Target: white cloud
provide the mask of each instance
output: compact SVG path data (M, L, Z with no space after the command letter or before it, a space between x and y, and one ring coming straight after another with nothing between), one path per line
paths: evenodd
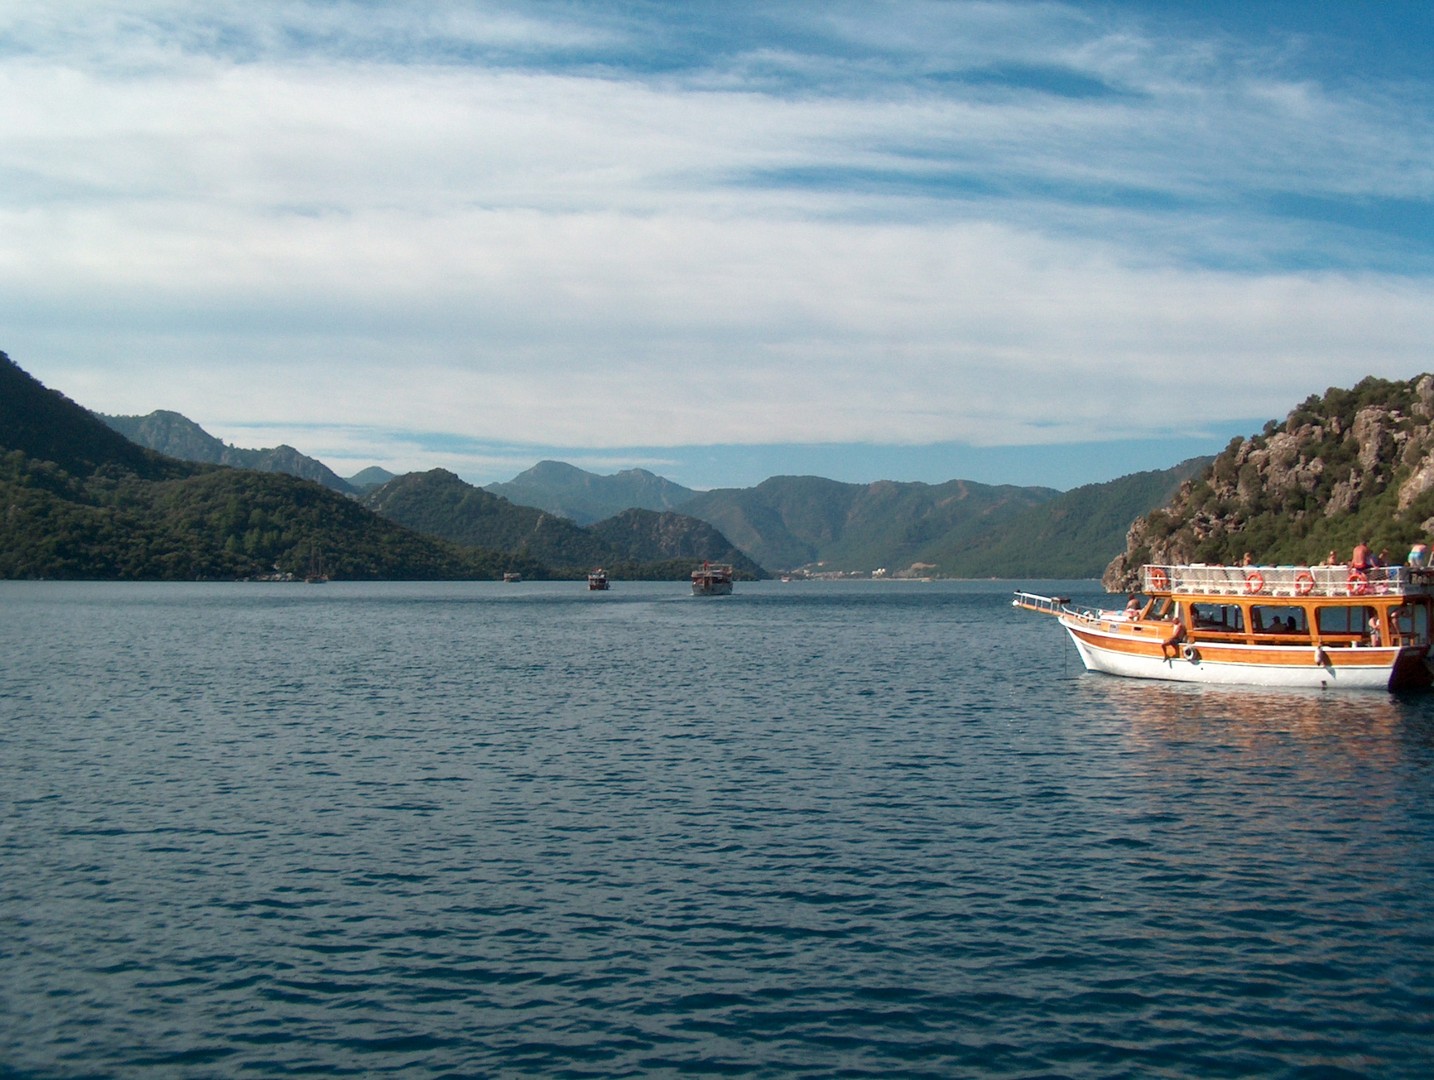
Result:
M10 18L8 58L0 58L0 133L0 302L12 357L73 396L109 413L174 408L223 430L247 424L341 425L354 458L383 431L444 432L490 440L595 447L794 442L1021 444L1157 434L1211 416L1280 415L1305 395L1373 373L1405 377L1425 366L1434 318L1430 279L1345 264L1350 239L1335 223L1272 217L1262 205L1275 196L1429 197L1434 177L1434 123L1388 87L1352 98L1204 41L1159 42L1145 28L1104 26L1063 5L898 5L864 55L745 47L699 70L661 73L543 62L550 55L630 49L621 22L556 22L545 7L367 6L364 22L330 5L110 6L67 42L62 7ZM925 80L922 64L965 72L1041 63L1081 73L1110 94L1060 96L1015 84ZM875 27L865 5L835 7L824 31L857 39ZM858 68L862 77L833 92L826 76Z

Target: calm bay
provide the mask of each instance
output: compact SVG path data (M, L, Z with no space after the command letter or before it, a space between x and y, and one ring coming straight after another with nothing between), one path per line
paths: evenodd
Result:
M692 598L683 583L616 583L604 594L579 583L301 584L0 583L0 1077L330 1076L1429 1076L1434 1053L1434 695L1277 693L1139 683L1084 673L1059 626L1009 607L1015 587L1098 600L1093 582L740 582L731 598Z

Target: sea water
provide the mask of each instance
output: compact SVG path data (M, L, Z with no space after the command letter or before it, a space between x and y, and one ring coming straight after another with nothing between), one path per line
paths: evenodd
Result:
M847 1077L1429 1076L1434 1068L1434 695L1279 693L1141 683L1085 673L1054 620L1010 608L1012 588L1093 593L1094 583L741 582L731 598L692 598L683 583L617 583L605 594L572 584L0 584L0 1077L700 1075Z

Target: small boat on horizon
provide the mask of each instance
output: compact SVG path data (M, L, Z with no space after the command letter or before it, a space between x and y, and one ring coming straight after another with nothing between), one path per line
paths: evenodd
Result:
M1406 566L1360 569L1347 566L1233 566L1192 564L1143 566L1144 602L1136 593L1124 611L1076 606L1066 598L1016 592L1013 606L1054 616L1069 634L1087 670L1129 677L1196 683L1343 689L1397 690L1426 687L1434 681L1428 661L1434 617L1434 570Z
M691 577L693 595L708 596L729 595L733 592L734 569L730 564L718 564L704 561L702 567L692 572Z
M515 572L504 572L502 576L502 581L505 583L518 583L522 581L522 577L521 573Z
M607 591L610 587L608 576L606 572L603 568L596 568L588 574L588 587L589 591Z

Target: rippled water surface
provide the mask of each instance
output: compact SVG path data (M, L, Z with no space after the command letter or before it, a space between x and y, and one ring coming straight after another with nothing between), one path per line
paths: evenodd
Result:
M0 584L0 1076L544 1075L1425 1077L1434 1067L1434 698L1199 690L1086 675L1054 622L1009 607L1011 584L744 584L729 599L691 599L679 584L616 583L606 595L569 584L323 585Z

